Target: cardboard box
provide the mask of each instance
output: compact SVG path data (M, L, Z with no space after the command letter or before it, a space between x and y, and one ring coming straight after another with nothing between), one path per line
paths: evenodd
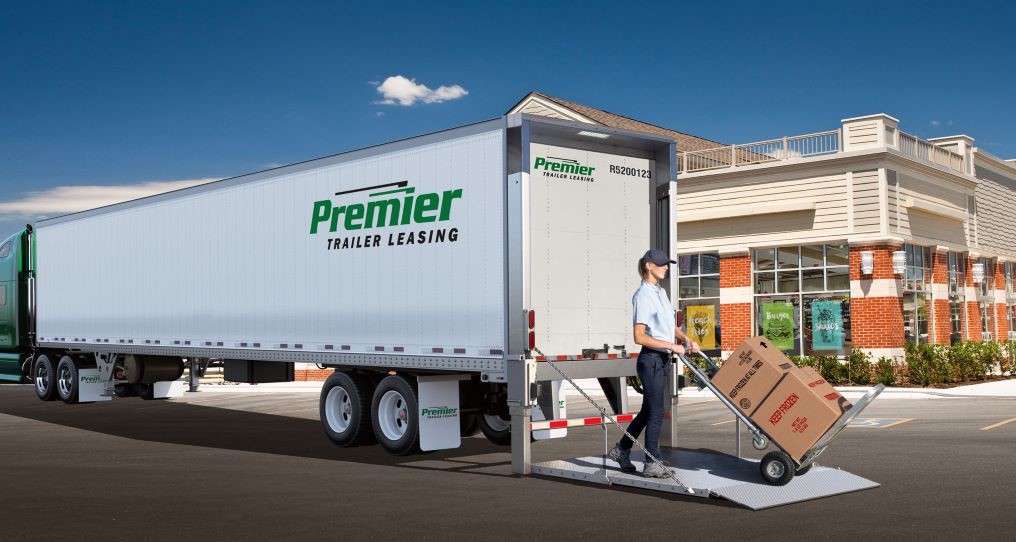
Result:
M808 372L795 370L784 374L780 381L751 418L774 442L795 459L799 461L840 417L842 413L837 404L821 396L810 387Z
M795 369L795 365L783 353L780 349L774 346L764 337L754 337L744 341L727 360L712 379L712 383L734 403L741 410L750 416L780 380L785 373Z
M852 404L848 401L812 367L802 367L801 370L805 377L809 387L814 392L828 401L838 409L841 414L844 413L851 408Z

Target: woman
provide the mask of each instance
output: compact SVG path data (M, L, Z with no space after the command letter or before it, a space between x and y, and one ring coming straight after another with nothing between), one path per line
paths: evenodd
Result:
M643 281L633 297L633 324L634 342L642 347L637 360L637 373L643 384L643 401L641 409L626 430L635 439L645 430L645 449L655 458L660 458L659 439L664 414L667 385L670 373L670 353L685 354L685 348L676 342L689 343L691 351L698 351L698 345L689 339L676 325L675 312L667 294L659 284L666 276L670 264L674 264L662 250L651 249L638 261L638 269ZM626 434L609 452L609 457L618 463L623 471L632 472L636 470L629 457L633 442ZM668 476L668 469L663 465L646 457L643 476L660 478Z

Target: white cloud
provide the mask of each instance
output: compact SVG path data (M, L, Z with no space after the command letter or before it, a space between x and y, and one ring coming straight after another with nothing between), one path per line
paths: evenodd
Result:
M17 200L0 203L0 220L34 220L57 216L96 208L193 186L217 180L213 178L147 182L130 185L96 186L60 186L41 191L27 193Z
M439 103L460 98L468 95L468 91L459 85L441 86L436 89L432 89L422 84L417 83L415 79L410 79L400 75L387 77L381 84L376 86L376 90L384 99L375 103L386 105L392 105L411 106L418 102L427 103Z
M941 122L937 120L932 120L930 123L932 127L937 127L941 125Z

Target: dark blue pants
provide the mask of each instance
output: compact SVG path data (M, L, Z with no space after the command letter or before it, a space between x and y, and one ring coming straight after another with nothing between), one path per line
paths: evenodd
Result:
M660 458L659 441L664 414L667 387L671 369L670 354L645 348L642 349L637 360L637 373L643 384L643 402L640 410L627 429L628 433L637 438L645 429L645 448L653 456ZM621 449L630 450L633 445L632 440L625 436L620 441Z

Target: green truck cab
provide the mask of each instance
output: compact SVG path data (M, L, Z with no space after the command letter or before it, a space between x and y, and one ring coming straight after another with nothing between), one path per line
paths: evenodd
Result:
M30 244L34 242L34 235L31 228L27 228L0 242L0 381L23 381L25 374L22 367L29 356L34 339L31 335L30 311L32 272L34 266L29 260L33 252Z

